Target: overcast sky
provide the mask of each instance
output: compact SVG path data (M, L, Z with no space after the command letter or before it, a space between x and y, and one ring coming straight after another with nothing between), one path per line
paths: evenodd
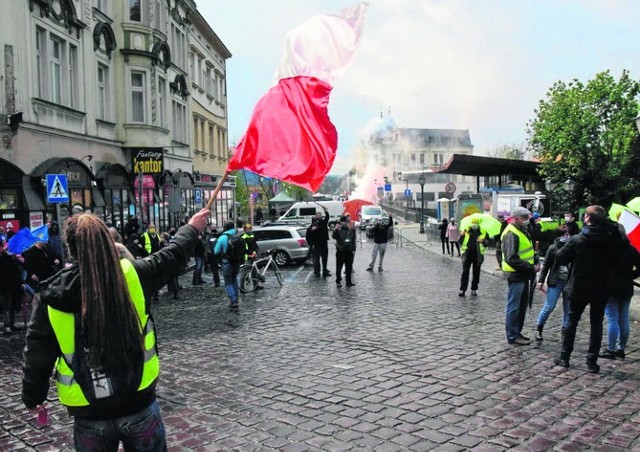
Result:
M469 129L475 155L484 155L505 144L520 144L526 141L526 124L534 115L534 109L555 81L590 80L599 72L610 70L616 79L627 68L635 79L640 78L640 3L636 0L370 0L361 47L353 62L335 83L329 106L330 116L339 133L339 150L331 174L344 174L352 165L352 156L362 132L370 121L389 109L399 127ZM234 56L228 61L227 76L230 145L237 143L246 129L253 107L271 85L273 74L278 64L286 32L311 17L355 5L356 1L340 0L199 0L198 9Z

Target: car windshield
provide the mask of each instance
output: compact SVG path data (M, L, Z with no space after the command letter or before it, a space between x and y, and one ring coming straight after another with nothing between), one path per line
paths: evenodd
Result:
M302 229L297 229L297 231L300 236L301 237L305 237L306 233L306 229L304 228L300 228Z
M376 206L372 206L368 207L363 207L362 210L362 214L367 215L380 215L382 214L382 210L380 207Z

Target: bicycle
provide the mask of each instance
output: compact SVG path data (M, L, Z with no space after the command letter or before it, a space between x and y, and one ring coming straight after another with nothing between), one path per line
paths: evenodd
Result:
M246 293L255 291L260 283L266 280L265 276L268 270L272 269L279 285L283 285L282 275L274 258L278 251L276 250L270 250L266 252L267 256L252 262L247 261L240 267L239 276L239 287L241 292Z

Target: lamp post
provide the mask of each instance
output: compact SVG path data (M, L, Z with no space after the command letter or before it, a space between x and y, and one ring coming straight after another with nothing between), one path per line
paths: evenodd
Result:
M421 189L421 203L420 222L420 226L419 233L425 233L424 224L424 185L426 181L424 174L421 174L421 175L418 179Z

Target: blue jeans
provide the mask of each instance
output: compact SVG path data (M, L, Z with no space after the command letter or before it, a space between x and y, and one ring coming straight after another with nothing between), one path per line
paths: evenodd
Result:
M629 312L631 297L620 299L609 298L605 310L608 323L608 350L615 351L616 349L621 350L625 349L629 336L630 331Z
M522 331L524 324L528 302L528 290L529 281L522 282L509 282L508 287L505 324L507 341L512 344Z
M232 305L238 302L239 291L238 276L240 265L239 263L232 263L225 259L222 262L222 269L223 277L225 285L225 289Z
M204 267L204 259L200 257L196 257L194 258L195 262L195 267L193 272L192 283L193 284L197 284L201 282L202 282L202 274Z
M568 327L568 321L569 303L568 298L564 296L563 292L566 282L558 282L554 287L549 286L547 292L545 303L539 314L536 325L540 328L544 326L549 316L555 308L561 294L563 297L563 313L562 328L565 329Z
M164 426L157 401L154 401L151 405L136 414L108 420L93 420L76 417L74 427L74 444L77 451L117 451L121 440L125 451L167 451Z

